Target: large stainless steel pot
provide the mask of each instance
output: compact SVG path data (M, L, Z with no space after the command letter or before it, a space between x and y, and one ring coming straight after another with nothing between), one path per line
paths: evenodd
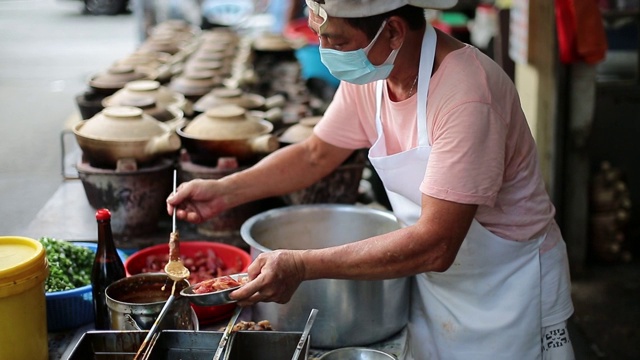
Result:
M320 310L311 333L311 343L313 347L326 348L367 345L387 338L399 331L407 324L409 307L410 281L407 277L380 281L366 281L321 279L303 282L287 304L259 303L254 306L253 319L268 319L277 330L292 331L303 327L311 309L316 308ZM246 221L241 228L241 236L251 249L251 254L254 259L261 253L279 249L317 249L345 244L399 229L397 219L389 212L353 205L341 205L323 204L319 205L299 205L270 210L254 216Z

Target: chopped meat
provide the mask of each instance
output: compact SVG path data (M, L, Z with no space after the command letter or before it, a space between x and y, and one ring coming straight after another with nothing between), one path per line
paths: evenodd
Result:
M210 279L232 274L236 274L242 272L242 261L239 257L235 263L226 264L217 256L213 250L209 249L205 251L198 251L192 256L186 256L182 253L180 256L184 266L190 271L189 282L195 284ZM169 260L169 254L151 255L146 258L146 266L141 269L141 273L156 272L164 272L164 268Z
M258 322L248 321L241 321L235 324L232 330L233 332L242 331L273 331L273 328L268 320L263 320Z
M221 277L203 281L193 286L193 292L197 294L211 293L232 288L240 287L242 284L229 276Z

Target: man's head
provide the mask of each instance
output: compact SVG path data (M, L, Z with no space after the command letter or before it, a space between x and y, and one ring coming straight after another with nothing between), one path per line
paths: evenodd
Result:
M312 17L316 19L318 27L320 29L328 17L345 18L349 24L365 32L369 38L373 37L384 19L394 15L397 15L405 19L411 25L412 29L419 28L423 25L424 19L423 12L416 8L441 9L451 8L456 4L458 0L306 0L307 6L309 7Z
M456 5L459 0L306 0L308 6L314 12L319 14L319 8L328 15L335 17L344 17L348 18L363 17L380 14L399 8L406 5L412 5L420 8L437 9L447 9Z
M426 23L423 8L443 8L455 5L458 0L305 0L309 8L309 27L318 34L320 41L320 50L321 60L333 75L341 80L357 84L362 84L387 78L393 69L395 60L408 34L424 28Z

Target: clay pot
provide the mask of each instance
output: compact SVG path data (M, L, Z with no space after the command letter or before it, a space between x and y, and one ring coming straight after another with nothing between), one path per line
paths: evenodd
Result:
M264 33L254 39L253 46L255 50L267 52L294 51L291 42L282 35L273 33Z
M299 122L291 126L285 130L279 138L279 141L283 143L290 144L300 142L311 136L313 133L313 129L323 116L315 116L301 119Z
M198 116L188 124L175 130L181 138L184 146L194 163L209 165L216 165L218 157L235 157L240 164L254 161L259 154L265 154L275 151L279 146L277 139L271 132L274 125L268 121L251 117L244 108L234 105L222 105L210 109L205 113Z
M172 79L168 86L171 89L186 96L186 97L197 98L204 95L217 86L221 85L221 79L216 76L215 73L208 71L189 71L173 78Z
M218 77L225 77L229 72L229 66L222 62L217 60L211 60L200 58L192 58L184 64L183 69L183 73L194 73L205 72L213 74L213 76Z
M143 107L135 103L145 99L142 103L148 105L148 100L150 97L158 108L164 108L175 107L184 110L186 103L186 99L183 94L173 91L166 87L161 85L158 81L146 80L139 80L127 83L124 87L112 95L103 99L102 104L104 107L117 106L134 106Z
M160 36L153 36L148 38L140 45L139 50L145 51L156 52L160 52L167 53L173 55L179 52L185 45L184 43L187 39L176 39L176 35L172 34L163 34Z
M97 74L92 77L89 82L89 86L94 90L112 93L124 87L129 82L137 80L152 80L157 77L157 73L150 68L141 69L130 65L113 65L103 72Z
M215 88L202 97L194 104L193 108L195 112L203 113L212 108L222 105L236 105L248 110L261 109L270 109L276 107L282 107L285 101L284 97L281 95L274 96L267 99L262 96L257 94L247 93L238 88L227 88L221 87L219 88Z
M166 53L145 51L137 51L122 59L118 60L115 64L118 65L131 66L143 72L147 69L151 69L157 72L157 80L163 83L168 82L173 74L171 70L172 55Z
M206 30L200 34L200 38L203 43L218 43L216 42L225 43L232 43L234 44L238 42L238 36L235 32L225 28L216 28L212 29Z
M150 115L155 119L168 125L173 131L180 124L182 124L186 113L179 108L174 106L164 107L157 106L155 99L150 96L145 96L143 97L127 98L122 100L117 106L130 106L142 109L144 113Z
M77 141L84 155L92 166L106 168L115 168L120 159L133 159L139 164L146 164L163 155L179 150L181 144L180 139L169 125L163 123L146 114L140 108L123 106L108 107L90 119L76 124L73 129Z

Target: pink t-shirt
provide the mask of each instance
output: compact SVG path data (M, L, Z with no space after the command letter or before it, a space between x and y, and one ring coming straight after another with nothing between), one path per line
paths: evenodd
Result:
M535 143L522 110L514 84L497 64L471 45L448 54L432 77L428 93L427 120L431 153L420 191L433 197L459 203L479 205L475 219L493 233L505 239L524 241L537 237L552 227L543 247L549 249L562 237L553 219L555 210L546 191L539 169ZM318 137L335 146L354 149L370 147L378 138L375 123L375 82L361 86L342 82L322 120L314 129ZM391 102L385 85L382 108L382 121L389 155L417 147L416 96L400 102Z

